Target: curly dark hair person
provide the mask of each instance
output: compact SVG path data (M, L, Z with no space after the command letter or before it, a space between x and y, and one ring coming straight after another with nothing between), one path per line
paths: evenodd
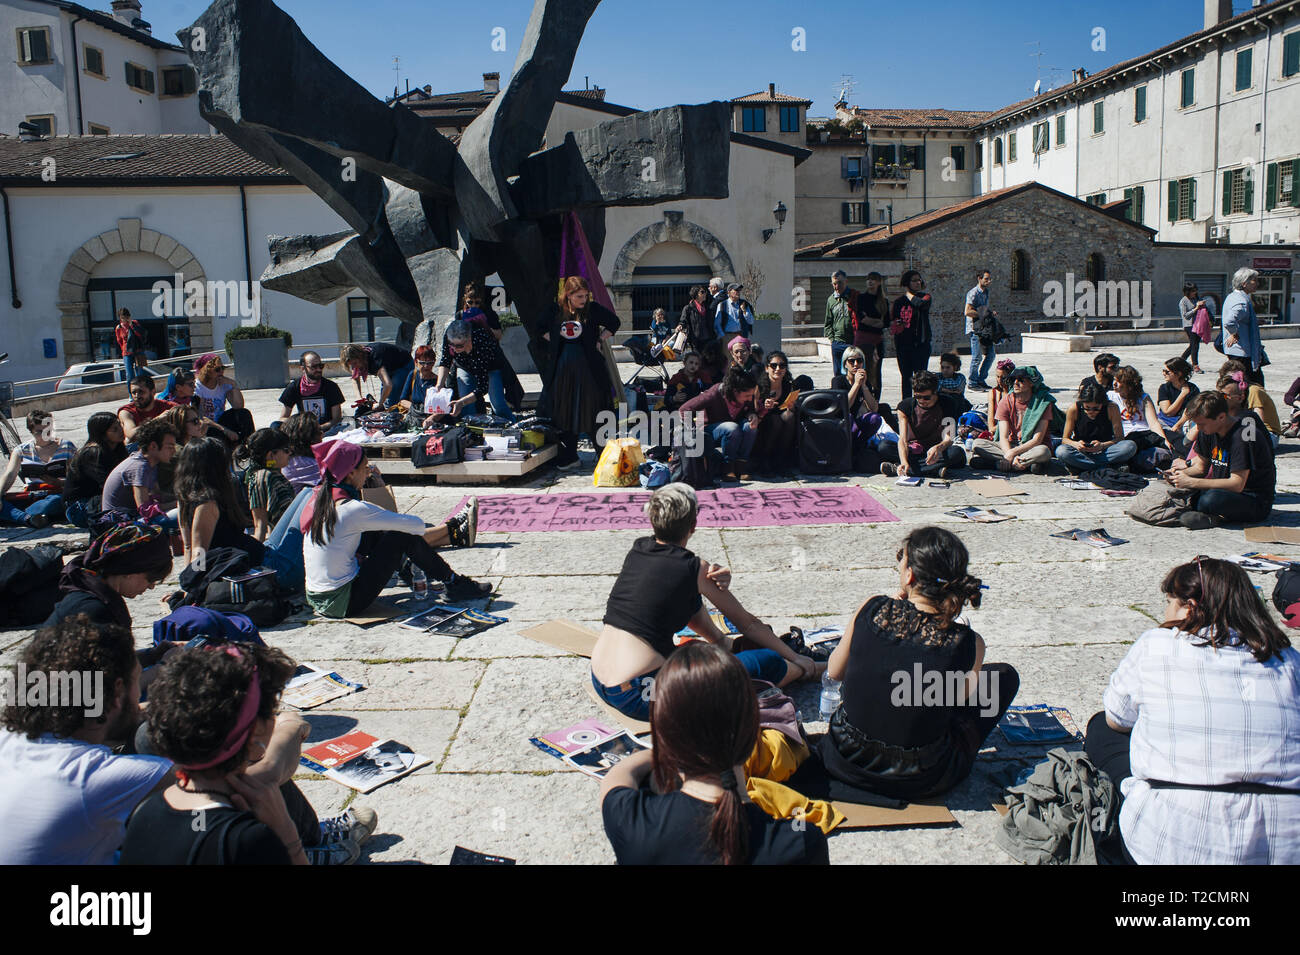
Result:
M80 706L20 706L11 701L3 710L2 722L5 729L35 739L47 733L64 739L82 729L88 719L106 720L106 711L111 709L118 681L129 688L137 662L130 630L122 626L92 623L86 615L76 615L37 632L19 658L29 678L37 671L47 674L50 681L55 682L54 674L103 673L103 710L98 717L87 717L85 699ZM16 669L8 680L17 680Z
M967 603L978 610L981 603L981 580L968 573L969 554L964 544L953 532L932 525L915 529L907 535L895 558L901 561L905 555L916 577L916 590L939 609L946 625L956 617Z
M296 456L312 457L311 446L323 440L323 429L315 414L307 412L293 415L282 424L280 430L291 440L291 455Z
M199 764L218 754L236 722L255 668L261 693L257 716L264 720L274 716L280 695L296 668L295 662L279 649L239 643L237 656L224 647L188 649L169 660L159 677L150 685L148 716L151 741L158 752L181 766ZM233 771L245 763L247 743L235 755L208 770L217 774Z

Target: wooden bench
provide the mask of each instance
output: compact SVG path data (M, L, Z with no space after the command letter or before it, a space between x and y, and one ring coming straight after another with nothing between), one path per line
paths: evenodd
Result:
M478 460L427 467L416 467L410 460L410 442L393 444L371 443L363 445L367 458L379 466L385 476L418 476L430 483L457 485L484 484L500 484L535 471L558 454L558 446L551 444L531 453L524 460Z

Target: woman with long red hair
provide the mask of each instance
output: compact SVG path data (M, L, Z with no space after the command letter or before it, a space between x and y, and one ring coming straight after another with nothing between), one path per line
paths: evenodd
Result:
M614 313L594 302L587 281L579 276L570 276L563 279L556 303L549 308L541 323L542 337L547 343L548 360L538 412L551 418L560 434L561 453L557 463L560 468L572 468L578 463L577 440L584 433L595 441L598 429L597 415L614 406L614 386L599 346L620 328L620 320Z

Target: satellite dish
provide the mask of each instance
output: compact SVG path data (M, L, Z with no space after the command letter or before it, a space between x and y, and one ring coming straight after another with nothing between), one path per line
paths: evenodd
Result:
M1035 95L1039 94L1041 92L1042 82L1040 78L1036 82L1033 88L1033 91Z

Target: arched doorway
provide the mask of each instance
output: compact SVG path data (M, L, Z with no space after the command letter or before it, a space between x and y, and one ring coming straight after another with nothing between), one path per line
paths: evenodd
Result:
M118 355L112 332L117 309L126 306L145 329L150 351L159 359L206 349L212 346L212 318L208 314L205 270L190 250L171 236L143 227L140 219L120 219L115 228L88 239L72 253L61 277L58 294L64 353L69 364ZM179 274L182 283L197 281L206 285L199 314L187 317L183 314L154 315L158 295L151 290L159 280L174 285Z
M625 242L618 254L607 286L619 314L625 317L632 315L634 329L648 329L650 315L655 307L664 307L673 322L687 301L686 295L693 284L707 284L709 278L716 275L726 281L734 281L736 272L731 257L717 236L695 223L687 221L681 211L666 211L662 220L640 230Z
M691 287L699 285L706 286L711 276L709 262L696 246L683 242L671 241L658 244L644 254L632 272L632 313L634 330L648 329L654 308L664 308L672 326L675 322L688 301Z

